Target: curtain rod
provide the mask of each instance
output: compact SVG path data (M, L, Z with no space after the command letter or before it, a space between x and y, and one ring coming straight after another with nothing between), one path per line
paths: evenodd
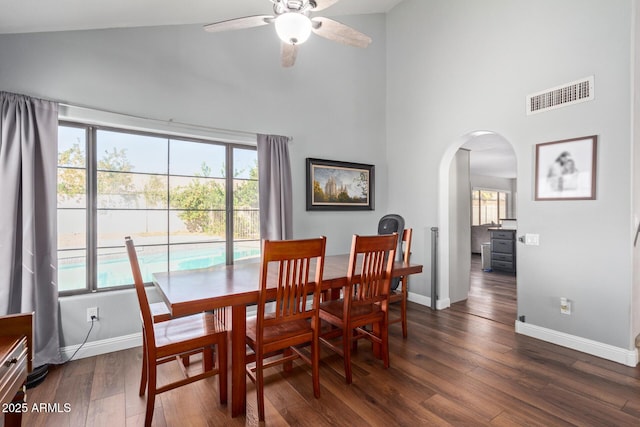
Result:
M88 111L114 115L144 121L160 123L168 125L184 126L185 127L209 132L225 134L231 136L238 136L251 137L255 142L258 132L241 131L237 130L218 128L202 125L175 121L172 119L166 120L147 117L113 111L105 109L76 104L61 101L57 101L58 105L67 108L87 110ZM288 136L289 142L293 142L293 137Z
M58 105L69 108L74 108L109 114L146 121L154 122L158 122L171 125L172 124L205 130L249 136L255 136L258 134L254 132L232 130L230 129L216 128L208 126L182 122L176 121L172 119L165 120L125 113L99 108L92 107L84 105L67 103L65 102L58 102Z
M160 123L167 125L184 126L182 127L213 133L225 134L231 137L241 137L250 138L253 143L256 141L258 132L241 131L230 129L218 128L202 125L174 121L173 119L165 120L146 117L125 113L79 104L71 103L63 100L22 92L21 94L34 98L55 102L60 106L72 109L82 109L91 112L95 112L105 114L109 114L132 119L137 120ZM289 142L293 142L293 137L287 136ZM10 93L18 94L20 93L9 91L5 93ZM5 92L4 90L0 90L0 92Z

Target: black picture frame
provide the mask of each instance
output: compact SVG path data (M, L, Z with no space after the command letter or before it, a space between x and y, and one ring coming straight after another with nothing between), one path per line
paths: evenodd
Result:
M375 165L312 158L306 158L306 211L343 211L374 210L375 182Z
M597 146L597 135L589 136L537 144L535 162L535 189L534 200L538 201L569 200L596 200Z

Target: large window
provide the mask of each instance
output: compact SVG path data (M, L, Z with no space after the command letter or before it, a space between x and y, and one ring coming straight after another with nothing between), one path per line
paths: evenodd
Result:
M72 123L60 123L59 129L58 176L58 231L59 291L71 293L110 289L131 285L131 272L124 245L124 236L130 236L135 240L144 280L149 282L153 272L209 267L220 264L231 264L240 259L259 257L259 228L257 153L252 147L81 125Z
M507 192L482 189L474 189L472 192L472 225L499 224L499 220L507 217Z

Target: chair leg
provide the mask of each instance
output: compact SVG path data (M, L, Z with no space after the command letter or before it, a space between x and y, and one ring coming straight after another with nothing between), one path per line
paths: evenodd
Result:
M212 347L206 347L203 349L202 362L202 366L203 372L209 371L213 369L213 358L214 356ZM187 356L187 360L189 360L188 358Z
M403 338L407 338L407 301L408 295L407 282L407 278L404 276L402 286L402 293L403 297L401 301L401 318L402 330Z
M320 398L320 386L319 369L320 353L319 349L320 345L319 341L317 337L315 337L311 344L311 350L312 372L312 377L314 393L315 398Z
M221 404L226 404L228 399L227 393L227 352L226 341L217 345L218 366L219 386L219 395Z
M390 364L389 359L388 333L388 323L387 318L380 323L380 337L382 341L381 349L383 362L385 368L389 368Z
M258 415L259 421L265 421L264 389L263 362L263 353L257 353L256 356L256 390L258 411Z
M294 361L290 360L284 363L283 364L283 371L287 373L289 373L293 371L293 362ZM288 357L292 355L293 354L293 350L289 347L283 351L283 355L284 357Z
M143 330L143 334L142 357L142 361L141 378L139 392L139 396L144 396L147 384L147 359L146 342L144 336L144 328Z
M384 356L380 353L384 350L382 344L376 340L370 339L372 346L372 351L374 356L379 359L384 359ZM384 322L376 322L372 324L371 332L373 336L377 337L378 339L382 340L383 333L382 326Z
M182 361L183 365L183 366L188 367L190 364L190 359L189 355L185 355L181 356Z
M351 349L352 341L356 341L351 338L351 333L352 335L353 331L350 327L344 329L343 336L343 354L345 373L346 384L352 384L351 356Z
M149 427L151 426L154 410L156 391L157 382L156 373L156 364L154 363L149 365L148 372L148 388L146 408L145 421L145 427Z

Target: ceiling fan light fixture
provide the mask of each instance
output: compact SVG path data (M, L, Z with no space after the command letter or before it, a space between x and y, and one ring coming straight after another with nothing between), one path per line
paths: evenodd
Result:
M280 15L276 18L275 23L276 32L281 40L286 43L294 45L304 43L310 36L312 27L311 20L305 15L295 12L288 12Z

